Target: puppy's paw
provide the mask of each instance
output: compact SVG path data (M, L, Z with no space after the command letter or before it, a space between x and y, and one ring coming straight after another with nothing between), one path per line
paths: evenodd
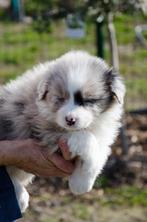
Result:
M69 178L69 185L70 189L73 194L78 195L83 194L90 191L92 189L93 183L92 181L87 178L85 177L87 176L78 176L74 174Z
M18 200L19 206L21 210L22 213L24 213L28 207L29 205L29 195L25 188L23 187L22 186L22 190L20 194L19 195Z
M71 176L69 178L69 185L71 192L77 195L79 194L83 194L90 191L92 189L94 182L96 178L96 176L95 172L86 165L86 163L80 160L77 162L77 166L75 170Z

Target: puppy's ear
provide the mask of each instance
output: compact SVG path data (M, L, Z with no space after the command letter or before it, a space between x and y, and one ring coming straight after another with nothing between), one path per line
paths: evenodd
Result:
M119 102L117 103L123 104L123 100L125 92L125 87L123 83L123 81L117 72L112 68L111 68L105 73L105 77L106 87L113 99L115 99L115 101Z
M43 80L43 82L42 80L38 86L37 93L38 91L38 100L45 100L48 92L49 91L48 86L48 81Z

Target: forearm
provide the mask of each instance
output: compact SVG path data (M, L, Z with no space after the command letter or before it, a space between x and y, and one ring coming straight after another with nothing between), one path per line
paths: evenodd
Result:
M10 165L15 166L19 168L22 168L28 165L29 166L31 166L33 164L37 164L37 161L40 161L39 158L41 154L40 149L41 151L41 147L37 145L38 144L34 141L30 139L25 139L27 140L20 140L4 141L0 141L0 165Z

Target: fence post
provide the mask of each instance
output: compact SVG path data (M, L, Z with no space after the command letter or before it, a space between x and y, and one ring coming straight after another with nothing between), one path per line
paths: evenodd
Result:
M96 45L97 51L96 53L98 57L103 58L104 58L104 37L103 30L104 18L103 16L99 16L96 20Z
M22 0L11 0L11 4L12 14L12 18L16 21L23 21L24 13Z

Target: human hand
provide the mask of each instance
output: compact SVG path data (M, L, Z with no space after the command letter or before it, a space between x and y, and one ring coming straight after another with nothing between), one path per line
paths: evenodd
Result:
M68 148L65 142L66 141L59 140L59 148L61 145L61 151L62 155L58 153L49 154L49 149L48 149L39 145L37 142L31 139L25 139L27 140L13 141L6 141L5 144L7 143L7 147L9 146L8 152L6 153L9 153L9 158L7 158L7 163L4 165L13 165L27 172L37 175L45 177L49 177L54 176L62 177L71 175L74 169L74 165L70 159L70 153L68 152ZM10 147L10 143L11 145L11 150Z

